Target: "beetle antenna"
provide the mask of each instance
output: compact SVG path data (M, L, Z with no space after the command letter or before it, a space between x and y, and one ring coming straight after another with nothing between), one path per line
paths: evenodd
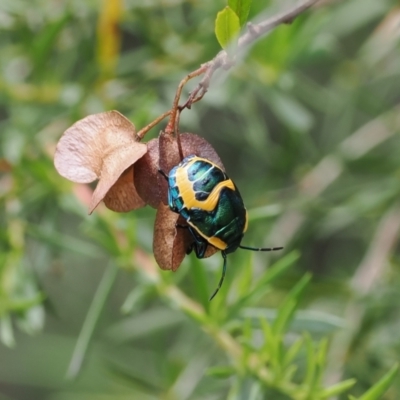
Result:
M227 260L226 255L224 251L221 252L221 253L224 260L223 265L222 275L219 282L218 286L215 290L213 294L211 296L209 300L210 301L215 297L222 285L225 277L226 271L226 266Z
M257 248L245 246L239 245L239 248L247 250L256 251L274 251L283 249L283 247L264 248Z

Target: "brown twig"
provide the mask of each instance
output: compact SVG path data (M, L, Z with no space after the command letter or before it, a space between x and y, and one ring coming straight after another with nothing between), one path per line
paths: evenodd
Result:
M138 132L137 131L136 137L137 137L139 141L144 137L146 133L156 125L162 120L171 114L172 110L169 110L158 117L153 121L147 125Z
M165 130L165 132L169 134L173 134L175 130L175 126L176 116L178 111L180 98L184 85L191 79L202 74L206 71L206 65L202 65L201 67L194 71L190 73L183 79L181 81L176 92L171 112L169 121Z
M249 22L247 25L247 31L239 38L236 53L239 53L256 40L281 24L289 24L299 15L321 0L306 0L306 1L290 10L256 24ZM196 101L200 100L208 90L212 76L219 68L223 68L224 70L228 70L235 64L234 60L235 56L230 55L224 50L218 53L212 60L202 65L202 67L206 67L205 75L194 90L190 94L188 99L181 109L186 108L190 109L191 105ZM198 92L201 95L197 96Z
M137 135L140 139L154 126L168 115L171 115L164 132L172 135L176 130L177 113L186 108L190 109L193 104L201 100L208 90L213 74L219 69L229 70L235 63L235 55L229 55L224 49L218 53L213 59L201 65L201 67L190 73L179 83L171 110L165 113L147 126L139 131ZM256 24L249 22L247 25L247 31L239 38L236 53L237 55L256 40L281 24L289 24L299 15L317 3L322 0L305 0L303 3L283 13ZM189 80L203 74L204 76L193 91L189 95L188 99L181 107L179 103L183 88Z
M281 24L288 24L292 23L295 18L321 0L306 0L301 4L289 10L278 15L261 22L257 24L252 24L251 22L247 24L248 31L243 35L239 39L238 45L238 49L241 49L255 41L256 39L272 30Z

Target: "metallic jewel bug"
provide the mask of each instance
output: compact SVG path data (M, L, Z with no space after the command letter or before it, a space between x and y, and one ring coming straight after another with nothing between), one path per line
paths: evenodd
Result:
M223 283L226 272L226 266L227 262L226 255L233 252L238 248L255 251L273 251L282 249L282 247L266 248L256 248L240 245L248 224L248 215L241 196L236 186L221 168L209 160L193 155L189 155L170 171L168 175L161 170L158 171L164 176L168 183L168 205L172 211L181 215L188 225L177 225L177 227L189 229L194 239L193 243L187 251L188 255L193 249L199 259L204 258L207 246L211 245L220 250L223 258L223 270L218 286L210 298L211 301L218 292Z

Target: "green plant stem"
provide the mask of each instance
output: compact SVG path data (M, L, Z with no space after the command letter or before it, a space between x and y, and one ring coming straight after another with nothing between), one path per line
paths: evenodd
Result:
M115 281L118 269L114 263L110 262L109 266L106 269L94 296L93 300L90 306L74 349L72 357L66 375L67 379L75 379L79 373L95 328L111 289Z
M269 387L274 387L283 393L295 400L299 400L303 398L297 394L299 393L297 385L286 382L280 382L278 386L274 381L272 374L266 366L264 361L254 352L246 358L245 371L242 366L245 355L244 348L228 333L216 325L214 321L208 316L202 306L188 297L174 285L167 284L161 280L155 281L159 292L169 303L173 303L175 307L180 309L191 318L201 323L203 330L208 333L231 360L239 374L243 374L247 371L256 377L264 384ZM155 264L154 268L158 269Z

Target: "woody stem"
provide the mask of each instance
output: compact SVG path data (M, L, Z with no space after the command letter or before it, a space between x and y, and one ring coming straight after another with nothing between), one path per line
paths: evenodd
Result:
M165 130L166 134L172 134L175 132L175 128L176 118L179 107L179 102L183 88L188 81L193 78L202 74L207 70L208 66L203 64L201 67L187 75L184 79L182 79L177 89L172 107L169 121Z
M169 115L170 115L172 110L169 110L158 117L153 121L147 125L138 132L137 131L136 137L140 140L144 137L146 133L161 121Z

